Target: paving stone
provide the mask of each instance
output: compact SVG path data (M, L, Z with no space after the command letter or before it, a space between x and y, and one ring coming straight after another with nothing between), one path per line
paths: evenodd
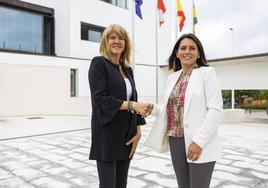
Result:
M223 154L228 154L239 155L243 155L243 153L239 152L236 150L235 151L231 148L224 148L221 150L225 153Z
M240 176L241 175L237 175L227 172L219 171L217 170L213 172L213 177L216 178L226 180L226 181L237 182L243 181L244 182L249 182L250 180L248 178Z
M13 177L13 178L6 179L0 182L0 184L1 188L17 188L26 187L24 188L28 187L30 188L34 187L30 184L17 177Z
M233 160L242 161L248 163L255 164L259 164L260 162L261 161L257 159L253 159L248 157L237 155L226 155L225 154L224 159L229 159Z
M265 160L261 162L261 165L267 166L268 169L268 160Z
M234 167L227 165L229 166L225 165L222 165L218 163L216 163L215 168L215 170L219 170L226 171L230 173L238 174L241 170L240 168Z
M144 177L146 178L144 179L147 179L154 182L155 184L165 187L173 188L177 188L177 183L176 178L172 177L172 178L163 177L163 175L158 174L154 173L150 173Z
M86 161L84 160L88 161L88 155L83 154L79 153L72 153L74 154L69 154L68 156L73 159L81 160L82 161Z
M223 187L228 188L248 188L248 186L244 186L236 185L227 185Z
M2 179L3 180L13 177L13 176L10 172L0 168L0 183ZM0 184L1 186L1 182Z
M233 163L232 162L232 160L221 158L223 159L220 159L217 163L225 165Z
M31 161L38 161L39 159L39 158L30 154L21 154L21 155L16 157L16 159L22 162L27 163Z
M72 185L67 182L62 181L54 179L55 178L47 177L44 177L37 179L31 182L34 186L40 187L51 188L70 188L74 185Z
M173 167L170 164L171 161L157 158L153 158L149 157L148 158L140 160L133 160L131 164L132 166L142 170L148 171L149 170L153 172L159 172L164 175L173 175L174 173Z
M10 161L2 163L0 163L0 167L9 171L12 171L20 169L28 168L28 165L24 163L22 163L18 161L14 160L10 160Z
M55 167L53 168L53 167L45 170L45 172L49 174L56 175L66 172L70 171L69 170L68 168L64 167Z
M67 156L60 155L52 153L47 153L49 154L43 155L43 159L44 159L58 163L58 162L65 161L69 159Z
M210 183L210 187L213 188L218 186L224 183L223 182L223 181L216 178L212 178Z
M82 162L78 162L78 161L71 159L67 159L69 160L61 161L60 163L65 166L69 168L76 169L82 168L87 166L87 164Z
M74 153L72 151L61 148L59 148L51 150L51 153L56 154L63 155L63 156Z
M44 174L44 173L38 170L31 168L23 168L25 169L21 169L13 171L12 170L12 174L13 174L27 181L30 181L34 179L39 178L45 175Z
M251 171L251 172L253 175L258 177L259 178L266 180L268 180L268 173L262 173L254 171Z
M253 164L242 162L235 162L234 161L233 166L237 167L250 169L255 170L257 170L263 172L268 173L268 169L267 166L265 166L257 164Z
M146 182L143 181L137 178L129 177L128 180L128 186L126 187L131 188L144 188L146 186Z
M77 152L88 155L89 154L89 150L90 146L89 148L85 147L80 147L75 149L72 151Z
M149 173L143 170L135 169L133 168L135 167L133 167L129 169L129 175L135 177L146 174L147 173Z

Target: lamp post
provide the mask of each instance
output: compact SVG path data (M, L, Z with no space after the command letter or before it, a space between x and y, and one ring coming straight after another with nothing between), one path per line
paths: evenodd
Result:
M233 28L229 28L229 29L231 32L231 56L234 56L234 29Z
M234 33L233 35L234 29L233 28L229 28L229 29L231 32L231 55L233 58L234 54ZM231 94L232 106L231 106L233 110L234 108L235 99L235 95L234 91L235 93L234 89L231 90Z

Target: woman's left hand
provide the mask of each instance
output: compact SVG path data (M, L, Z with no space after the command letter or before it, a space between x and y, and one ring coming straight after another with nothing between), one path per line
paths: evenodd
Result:
M141 133L139 125L137 128L137 133L132 139L127 142L127 145L133 144L132 145L131 151L129 155L129 159L132 159L136 151L136 149L138 145L139 141L141 137Z
M187 154L188 159L192 161L194 161L198 160L199 156L200 157L202 150L202 148L194 142L192 142L189 147Z

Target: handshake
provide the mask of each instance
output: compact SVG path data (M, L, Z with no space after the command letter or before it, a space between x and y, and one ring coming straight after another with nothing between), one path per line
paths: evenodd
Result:
M134 102L133 103L133 109L136 113L140 114L143 118L145 118L152 113L154 106L154 104L150 103Z

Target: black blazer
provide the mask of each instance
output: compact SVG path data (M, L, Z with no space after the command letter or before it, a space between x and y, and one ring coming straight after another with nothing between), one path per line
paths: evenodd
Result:
M136 134L137 125L141 125L145 124L145 120L135 113L132 113L126 110L120 110L122 103L127 100L126 87L125 82L119 71L119 66L100 56L93 58L90 66L88 75L90 87L92 104L91 134L91 146L89 158L95 160L109 161L116 160L127 160L132 146L126 146L127 141ZM135 87L132 68L125 68L125 73L131 84L133 93L132 91L131 101L137 101L137 93Z

